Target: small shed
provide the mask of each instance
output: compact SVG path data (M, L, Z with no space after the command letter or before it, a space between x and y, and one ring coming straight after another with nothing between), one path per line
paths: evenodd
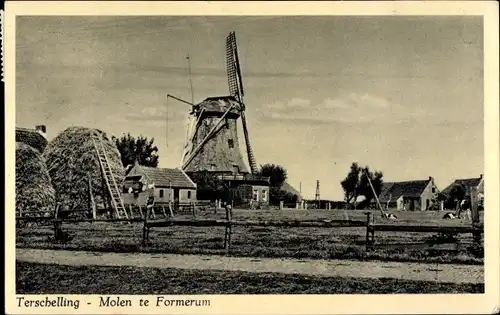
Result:
M196 185L186 174L181 168L155 168L136 165L129 170L126 175L123 184L123 190L122 197L125 204L145 205L149 196L153 194L155 199L155 203L159 204L172 202L175 204L185 202L191 202L196 201Z

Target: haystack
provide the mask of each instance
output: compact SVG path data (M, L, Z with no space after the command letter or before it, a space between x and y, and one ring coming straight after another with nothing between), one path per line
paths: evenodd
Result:
M109 164L112 170L115 179L118 185L122 183L124 175L124 168L122 164L120 154L114 142L103 132L99 130L80 127L70 127L61 133L48 144L43 154L46 161L51 180L56 192L56 199L63 210L69 210L78 209L80 210L89 209L89 178L91 185L93 195L98 208L104 208L104 200L108 195L99 162L98 156L91 137L92 132L96 132L102 135L103 143Z
M55 191L52 185L46 165L41 155L37 150L26 144L22 143L16 143L16 214L22 216L28 216L32 217L39 216L50 216L54 214L55 206Z

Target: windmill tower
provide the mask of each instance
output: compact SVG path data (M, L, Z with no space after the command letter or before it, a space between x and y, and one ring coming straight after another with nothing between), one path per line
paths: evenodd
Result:
M191 177L197 174L208 172L222 180L231 192L229 197L234 206L236 202L248 203L252 206L265 204L269 204L269 178L259 176L255 157L251 145L245 114L246 107L243 98L244 94L241 70L238 57L235 33L231 32L226 39L226 64L229 93L225 96L208 97L200 103L189 102L171 95L166 96L191 106L190 123L188 127L188 135L181 159L181 168ZM246 154L242 152L238 135L238 125L241 121L242 125Z
M239 63L235 33L231 32L226 39L226 63L229 88L229 96L210 97L198 104L192 104L191 114L193 122L181 161L182 169L187 173L193 173L207 171L223 175L237 175L256 174L258 170L250 142L245 113L244 95L241 71ZM245 164L243 154L240 149L237 128L238 121L241 121L244 135L249 170Z

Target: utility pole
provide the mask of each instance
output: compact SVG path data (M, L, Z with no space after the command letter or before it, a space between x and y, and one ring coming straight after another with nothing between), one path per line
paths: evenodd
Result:
M317 207L319 210L320 204L320 182L318 179L316 182L316 190L315 199Z

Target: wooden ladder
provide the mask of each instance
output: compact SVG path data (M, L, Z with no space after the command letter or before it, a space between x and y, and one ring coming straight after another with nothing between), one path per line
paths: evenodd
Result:
M115 211L118 218L129 218L124 206L123 201L121 197L120 191L115 179L107 157L102 138L101 134L94 131L91 134L92 141L97 153L100 166L105 180L106 186L110 194L111 198L112 206Z

